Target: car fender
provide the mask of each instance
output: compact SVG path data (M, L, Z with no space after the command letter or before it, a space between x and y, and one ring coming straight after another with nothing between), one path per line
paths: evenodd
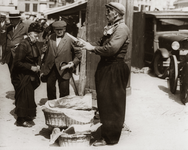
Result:
M168 50L164 48L159 48L158 51L160 51L162 56L164 57L162 58L169 58L170 56L170 54Z

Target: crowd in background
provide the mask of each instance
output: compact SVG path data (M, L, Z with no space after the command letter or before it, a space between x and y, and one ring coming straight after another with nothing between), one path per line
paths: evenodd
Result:
M42 15L39 17L34 14L29 14L29 16L23 16L20 12L16 10L14 13L13 11L8 14L15 13L15 12L20 14L19 18L19 22L25 23L24 24L25 27L26 25L27 29L32 22L36 22L40 23L43 27L43 32L46 28L46 32L49 32L50 29L52 33L53 31L53 30L51 26L54 21L56 21L56 19L52 19L52 18L48 20ZM2 62L4 50L5 49L6 35L7 30L11 25L10 19L9 15L8 15L4 13L0 13L0 60L2 64L4 62ZM71 19L73 18L71 17L67 19L65 18L62 19L61 15L59 18L59 20L65 20L68 24L67 28L67 32L76 37L78 37L84 39L85 39L86 34L85 27L85 21L82 26L80 23L75 23L75 21ZM41 42L41 40L45 40L44 37L49 33L41 33L39 38L39 42ZM43 39L42 37L43 34Z

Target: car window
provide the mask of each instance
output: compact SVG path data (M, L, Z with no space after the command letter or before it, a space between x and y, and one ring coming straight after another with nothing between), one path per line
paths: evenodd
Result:
M186 18L179 19L175 19L171 18L173 19L159 19L157 22L157 31L177 31L181 30L188 29L188 19Z

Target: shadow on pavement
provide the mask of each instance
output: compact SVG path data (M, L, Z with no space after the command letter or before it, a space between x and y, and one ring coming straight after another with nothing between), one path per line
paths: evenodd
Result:
M10 111L10 113L16 120L17 118L17 117L15 113L14 114L15 110L15 107L14 109Z
M47 139L50 139L50 134L52 133L52 129L50 128L42 128L37 135L36 133L35 136L39 136L40 135Z
M168 94L169 98L173 100L178 103L178 104L183 105L180 100L180 96L178 95L180 95L180 91L178 90L177 89L176 94L173 94L171 93L169 88L162 86L159 85L158 87L160 87L158 88Z
M50 140L50 136L52 132L53 128L49 127L47 128L42 128L39 132L39 134L35 134L35 136L43 136L45 138ZM50 147L59 147L57 139L54 143L55 144L51 144Z
M13 100L15 100L15 96L14 98L15 94L15 91L10 91L6 92L6 95L7 93L6 98Z

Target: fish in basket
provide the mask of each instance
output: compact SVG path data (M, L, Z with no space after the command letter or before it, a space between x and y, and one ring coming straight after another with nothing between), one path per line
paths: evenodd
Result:
M55 127L64 128L68 127L73 124L91 124L93 120L94 114L94 110L92 110L92 99L90 95L85 95L87 96L80 96L66 97L60 98L55 100L47 101L43 107L44 117L45 115L45 121L48 126Z

